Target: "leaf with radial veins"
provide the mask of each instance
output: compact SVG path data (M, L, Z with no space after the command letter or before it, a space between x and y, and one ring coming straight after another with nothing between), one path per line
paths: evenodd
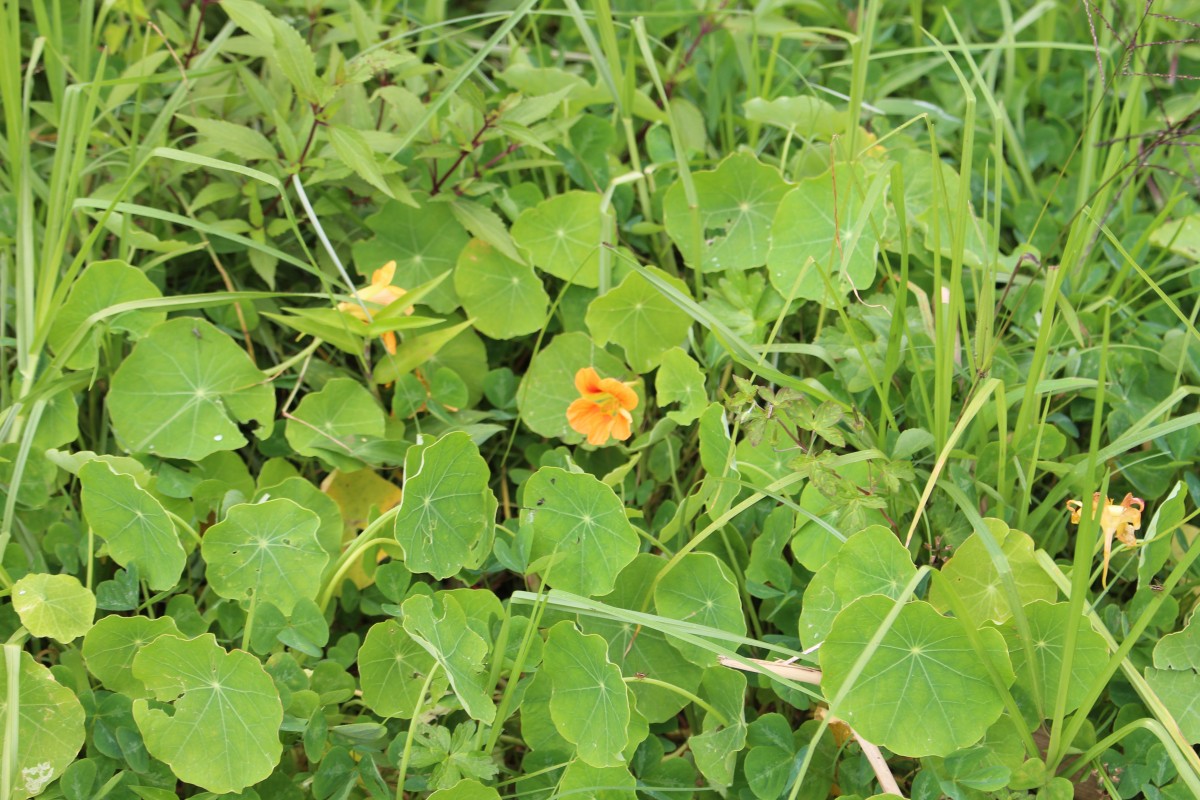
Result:
M690 553L677 563L674 568L659 580L654 592L655 611L663 616L720 630L740 636L746 634L746 624L736 583L727 567L714 555L707 553ZM710 650L669 637L670 642L686 658L693 663L703 666L711 665L715 656Z
M599 255L602 231L601 198L596 192L570 191L542 201L534 208L528 209L517 218L511 229L512 236L517 245L529 253L532 263L539 268L565 281L589 288L597 288L599 281Z
M581 333L565 333L557 336L533 358L521 382L516 398L521 419L530 430L545 437L556 437L568 443L578 443L584 438L569 426L566 414L569 405L580 396L574 385L574 376L579 369L592 365L601 376L625 379L628 369L621 360L593 343L589 337ZM635 429L643 415L644 403L640 401L633 413ZM642 388L639 384L635 388L641 401Z
M400 509L395 520L395 537L405 551L405 566L414 573L426 573L440 579L451 577L465 567L478 567L480 542L490 543L498 503L489 486L490 470L467 432L457 431L445 435L432 444L410 448L405 459L405 481Z
M752 153L740 152L729 156L714 170L694 173L693 177L698 206L698 229L693 229L693 217L681 182L675 182L667 192L663 206L664 223L668 234L682 253L689 266L698 266L705 272L752 269L765 263L772 238L772 224L780 202L792 187L782 177L777 168L762 164Z
M65 644L84 634L91 628L96 608L96 599L92 591L82 585L78 579L71 575L62 574L30 573L15 582L11 588L11 603L23 626L34 636L52 638Z
M524 487L525 522L532 526L533 538L529 560L549 559L542 575L548 583L558 589L587 596L598 596L612 591L617 575L637 554L639 541L636 531L627 519L624 506L611 488L589 474L570 473L558 468L544 467L529 478Z
M339 470L352 471L374 463L368 448L379 439L384 437L386 424L384 412L370 392L357 381L346 378L336 378L327 382L320 391L306 395L291 414L284 429L287 441L299 455L318 457Z
M239 449L247 443L238 423L259 422L259 436L270 435L275 407L274 391L241 348L231 338L206 321L196 318L176 318L155 326L122 363L113 376L107 398L113 429L130 452L197 461L217 451Z
M480 332L494 339L508 339L540 330L545 322L549 299L541 281L531 266L514 261L483 240L473 238L460 254L454 276L455 288L466 313L474 319L474 326Z
M667 351L684 343L692 323L691 317L660 292L638 272L628 274L620 285L590 302L585 321L599 346L612 342L622 346L628 362L635 372L642 373L650 371L659 365ZM685 283L654 268L650 269L685 295L690 294Z
M186 564L186 553L179 539L174 523L156 498L140 487L133 476L116 472L104 461L94 460L84 465L79 471L83 512L92 530L106 541L109 554L121 567L135 564L153 591L164 591L175 586Z
M67 300L56 313L46 342L59 355L91 315L118 304L160 298L162 293L141 270L122 261L110 260L95 262L82 272L73 284ZM149 329L166 318L166 312L147 308L118 314L95 323L90 334L84 334L77 347L65 363L68 368L78 370L89 369L96 365L103 334L110 330L130 332L136 338L144 336Z
M397 620L386 620L371 627L359 651L357 661L364 703L377 714L385 718L394 717L410 719L416 709L424 682L435 662L434 657L408 635ZM440 669L431 682L428 695L434 702L445 693L448 683L445 671Z
M109 689L135 699L150 697L149 693L142 682L133 676L132 668L133 659L143 647L162 635L181 635L172 617L166 616L153 619L143 616L125 617L110 615L101 619L84 637L82 651L89 672Z
M487 676L484 670L484 662L488 649L488 643L468 625L462 606L450 595L443 592L432 598L425 595L416 595L403 602L403 628L409 635L440 663L447 676L455 694L470 717L488 724L494 722L496 709L486 687Z
M595 767L618 766L623 762L622 752L629 738L630 709L628 693L619 668L607 660L607 643L599 636L581 634L570 621L562 621L551 629L543 655L543 667L551 677L552 691L549 707L555 727L566 740L576 745L578 755L585 762Z
M870 741L907 757L944 756L978 741L1003 710L1001 695L959 621L941 616L928 603L917 601L906 604L847 692L841 704L832 710ZM896 602L877 594L855 600L839 613L819 652L823 692L831 700L840 694L853 669ZM1003 636L992 627L978 630L987 660L1008 686L1014 678Z
M206 576L213 591L222 597L247 603L254 597L269 600L285 614L290 614L300 598L314 599L320 588L321 576L329 557L316 537L321 520L315 513L287 499L277 499L255 504L243 503L232 507L222 521L207 530L203 539L202 554L207 565Z
M226 652L209 633L192 640L164 634L148 644L133 657L133 674L159 702L172 704L172 714L150 706L146 700L134 700L133 715L150 755L168 764L177 778L217 794L235 793L268 777L278 763L282 750L278 731L283 718L282 705L274 683L257 658L241 650Z
M72 691L58 682L48 668L35 661L31 655L12 646L0 660L0 686L19 687L16 708L10 709L6 695L0 697L0 718L10 723L9 714L15 712L17 717L12 758L12 800L22 800L39 794L71 764L84 744L86 730L84 709Z

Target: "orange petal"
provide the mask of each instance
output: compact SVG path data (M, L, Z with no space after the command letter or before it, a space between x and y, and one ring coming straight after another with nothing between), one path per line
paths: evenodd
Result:
M397 351L397 339L394 332L388 331L381 336L386 352L391 355L395 355Z
M601 446L607 444L611 434L615 418L602 414L603 421L592 430L587 439L588 443L595 446Z
M391 286L394 277L396 266L396 262L393 260L373 272L371 279L371 286Z
M601 394L603 390L600 388L601 380L595 369L591 367L585 367L577 371L574 381L577 391L585 397Z
M605 392L615 398L623 409L631 410L637 407L638 403L638 398L636 392L627 384L612 378L607 378L600 381L600 388Z
M622 410L613 418L612 431L612 437L620 441L624 441L630 438L631 434L631 417L627 411Z
M581 398L575 401L568 407L567 418L570 425L576 432L589 436L596 428L605 426L610 417L602 411L599 406L589 400Z

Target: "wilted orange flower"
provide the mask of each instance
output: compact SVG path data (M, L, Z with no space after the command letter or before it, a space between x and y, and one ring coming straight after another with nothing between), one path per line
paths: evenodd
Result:
M1099 523L1104 536L1102 579L1102 585L1107 587L1107 574L1110 558L1112 542L1114 537L1129 547L1134 547L1139 544L1134 533L1141 528L1141 516L1145 508L1144 501L1128 492L1118 506L1109 498L1105 498L1105 503L1101 507L1101 496L1098 491L1093 497L1093 515L1099 510ZM1080 523L1083 506L1081 501L1072 499L1066 502L1066 507L1071 513L1071 522L1076 524Z
M369 285L357 290L358 297L369 306L377 306L373 311L381 310L402 297L407 292L402 288L392 285L397 262L392 260L373 273ZM350 314L365 322L370 321L365 310L358 302L348 301L337 304L337 310ZM397 347L397 340L394 332L388 331L381 335L387 353L395 355ZM413 309L409 308L406 313L411 314Z
M623 441L630 437L632 417L630 412L638 406L638 398L631 384L612 378L601 378L593 367L579 369L575 377L575 386L582 396L570 404L567 413L568 422L574 430L587 436L588 443L594 445L605 445L611 437Z

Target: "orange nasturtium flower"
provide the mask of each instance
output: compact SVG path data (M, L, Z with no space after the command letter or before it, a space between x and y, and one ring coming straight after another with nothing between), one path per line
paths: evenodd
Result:
M638 406L638 398L631 384L612 378L601 378L593 367L579 369L575 377L575 385L582 397L572 402L567 411L568 422L573 430L587 436L588 444L605 445L611 437L623 441L630 437L632 417L630 412Z
M389 262L373 273L369 285L357 290L358 297L375 313L380 311L406 294L405 289L392 285L396 264L394 260ZM337 310L350 314L365 322L369 321L366 313L360 303L352 301L338 303ZM394 355L397 348L397 340L394 332L386 331L380 336L388 353ZM413 309L409 308L406 313L411 314Z
M1104 536L1102 579L1102 585L1107 587L1107 576L1112 544L1114 537L1130 548L1139 545L1134 533L1141 529L1141 516L1145 509L1145 502L1128 492L1119 505L1113 503L1112 498L1105 498L1101 506L1101 496L1098 492L1093 495L1093 516L1099 509L1099 523ZM1067 500L1066 507L1071 513L1071 522L1076 524L1080 523L1083 506L1080 500Z

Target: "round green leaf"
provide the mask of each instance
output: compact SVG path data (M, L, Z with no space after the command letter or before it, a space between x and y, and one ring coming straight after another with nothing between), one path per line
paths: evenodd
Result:
M140 649L162 635L181 635L173 619L168 616L152 619L143 616L125 617L111 615L100 619L84 637L82 650L89 672L99 680L109 689L135 699L151 696L142 682L133 676L132 668L133 659Z
M628 274L619 286L590 302L585 321L597 344L604 345L612 342L621 346L631 367L640 374L659 366L665 352L685 342L692 318L637 272ZM690 294L685 283L654 269L661 277L685 294Z
M725 564L710 553L690 553L682 558L672 570L660 579L654 591L654 605L657 613L670 618L713 628L740 636L746 634L746 624L737 585ZM686 659L702 666L711 666L715 657L713 653L698 646L671 638L671 642Z
M67 301L56 311L47 341L50 347L59 355L91 315L118 304L161 297L161 292L140 270L122 261L108 260L93 263L81 273L72 285ZM69 369L80 370L89 369L97 363L99 345L107 331L127 331L137 338L145 335L152 327L166 318L166 312L149 309L126 312L109 317L94 324L90 335L85 335L65 363Z
M395 201L389 201L375 214L366 220L366 226L377 234L374 238L356 243L351 252L360 275L368 276L393 259L397 264L393 284L409 290L454 269L460 253L469 240L468 234L457 220L448 204L435 202L422 202L419 208ZM459 306L452 282L444 281L427 294L423 302L438 313L449 313Z
M601 196L595 192L571 191L544 200L533 208L528 209L517 218L511 229L512 236L517 245L527 251L533 264L543 270L566 281L590 288L597 288L599 281L599 254L602 231Z
M314 599L319 590L321 576L329 557L316 538L320 520L315 513L287 499L277 499L255 504L240 503L230 509L224 520L208 529L203 539L202 554L207 565L206 576L213 591L225 598L246 601L256 596L271 602L288 615L300 598Z
M348 472L362 468L372 462L367 450L377 440L385 436L385 416L374 397L358 381L347 378L336 378L326 383L320 391L306 395L292 413L286 424L285 433L288 444L300 455L317 457L338 469Z
M496 708L491 699L486 683L484 660L488 650L488 643L468 625L465 612L453 596L443 592L432 598L426 595L416 595L403 602L403 628L410 636L441 664L453 690L468 715L489 725L494 721Z
M939 615L930 604L918 601L905 605L839 706L832 710L870 741L907 757L944 756L978 741L1003 710L1001 696L959 622ZM895 601L877 594L856 600L841 611L819 652L824 694L832 699L841 693L850 672L893 607ZM1003 637L993 628L979 630L987 658L1008 685L1014 679Z
M1024 606L1024 612L1029 624L1041 698L1048 707L1052 707L1060 687L1060 679L1067 637L1072 619L1069 603L1051 603L1037 601ZM1068 681L1066 712L1072 712L1082 704L1093 681L1103 673L1108 661L1108 650L1104 640L1091 626L1082 614L1075 617L1077 635L1073 651L1071 675ZM1029 672L1026 666L1027 650L1022 642L1014 621L1010 619L1000 629L1007 641L1013 669L1017 677L1014 692L1019 700L1031 701L1033 696L1029 682Z
M243 651L226 652L211 633L190 640L170 635L161 636L142 648L133 658L133 673L159 701L172 704L173 714L149 706L146 700L134 700L133 715L150 755L167 763L177 778L217 794L237 792L268 777L279 761L282 750L278 735L284 712L273 681L257 658Z
M568 764L557 784L551 796L564 797L586 797L595 800L637 800L638 796L636 779L625 766L596 767L583 760L576 760Z
M569 473L562 469L548 467L540 469L526 482L523 495L525 507L524 522L532 526L533 538L530 555L531 562L547 559L546 565L539 570L549 584L562 590L587 596L603 595L613 590L617 574L637 555L639 543L637 533L627 519L624 506L613 490L590 474Z
M430 794L428 800L500 800L500 795L495 788L486 786L473 779L463 779L448 789L440 789Z
M186 564L186 554L172 520L156 498L140 487L133 476L116 472L107 462L95 460L84 465L79 471L83 512L91 528L106 541L109 555L121 566L135 565L152 590L162 591L175 587Z
M570 621L563 621L552 627L543 654L543 667L552 679L552 694L549 706L552 719L559 733L568 741L575 744L581 761L596 767L617 766L624 762L622 754L629 737L630 711L628 693L619 669L606 659L607 645L600 636L590 636L580 633Z
M467 327L445 343L424 361L423 371L427 374L435 374L441 368L452 370L466 385L468 392L467 407L472 406L479 401L483 393L483 380L489 368L486 347L480 336L473 330Z
M317 539L322 549L329 554L330 562L326 570L332 569L341 549L345 526L338 504L327 494L302 477L294 476L263 488L254 494L253 503L260 503L273 499L288 499L317 514L320 520L320 526L317 532Z
M833 305L853 289L863 290L873 282L883 223L881 204L866 209L864 196L868 181L860 166L838 165L836 190L832 171L804 180L779 203L771 234L772 241L767 263L771 283L784 298L810 299ZM862 220L869 213L872 219Z
M704 271L745 270L764 265L772 238L772 224L780 203L791 187L781 176L778 169L762 164L752 153L740 152L729 156L714 170L697 172L693 178L698 205L699 229L694 229L693 217L681 182L675 182L667 192L663 205L664 223L668 233L690 266L699 266Z
M415 573L426 573L440 579L451 577L467 566L477 566L482 555L479 545L485 541L490 546L497 505L497 501L489 487L490 471L478 448L467 433L460 431L447 434L430 445L410 447L405 460L405 478L401 506L395 521L395 537L404 549L406 568Z
M357 661L364 703L381 717L410 719L416 707L423 684L435 662L434 657L412 639L396 620L388 620L371 626L359 651ZM430 687L429 697L435 700L445 693L448 683L445 672L439 670Z
M217 451L238 449L248 443L236 424L253 420L260 423L259 435L269 435L275 406L273 390L245 353L232 339L202 319L177 318L153 327L147 338L139 342L114 374L107 400L114 430L131 453L152 453L160 457L198 460Z
M11 713L17 713L12 799L21 800L38 795L72 763L85 741L85 714L82 706L72 691L57 682L48 668L36 662L31 655L12 645L6 645L0 664L0 686L9 686L14 682L20 682L16 710L9 707L7 694L0 694L0 719L8 720Z
M1008 594L1003 588L1001 576L979 533L972 533L941 569L943 576L951 582L968 609L972 620L990 620L1000 624L1011 616ZM1058 596L1055 584L1035 560L1033 539L1021 531L1011 529L1001 520L987 517L984 521L999 546L1017 587L1017 592L1023 604L1039 600L1053 602ZM929 602L941 612L949 611L949 605L939 584L935 582L930 591Z
M34 636L52 638L64 644L84 634L92 627L96 606L96 599L93 593L81 584L74 576L62 574L31 573L12 584L11 600L23 626Z
M602 377L624 378L628 370L622 361L601 348L594 345L589 337L581 333L559 334L533 358L517 392L517 404L522 421L534 432L544 437L556 437L568 443L579 443L585 438L572 430L567 421L566 411L571 403L580 397L574 385L575 374L581 368L593 366ZM635 426L643 412L643 402L633 411ZM635 388L641 397L641 385Z
M680 425L688 425L698 419L707 406L708 401L706 393L704 376L695 360L679 347L669 349L663 354L660 367L655 379L656 402L661 407L675 403L679 405L678 410L667 411L666 416Z
M460 254L454 274L455 289L466 313L473 318L476 329L487 336L497 339L507 339L535 332L543 326L550 298L532 267L512 260L481 239L472 239Z

